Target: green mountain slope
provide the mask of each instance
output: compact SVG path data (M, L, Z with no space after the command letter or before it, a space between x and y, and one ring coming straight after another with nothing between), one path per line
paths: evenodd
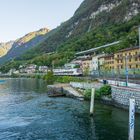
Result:
M140 12L140 1L138 0L89 0L85 0L80 6L77 10L72 18L64 23L59 27L54 30L57 30L54 34L50 35L45 41L40 44L38 48L36 48L37 52L47 52L54 51L58 50L60 46L65 46L64 43L68 42L75 40L79 39L82 36L86 34L84 33L92 32L97 36L98 32L98 28L102 35L102 33L106 28L111 29L118 27L122 24L127 24L133 17L137 16ZM87 46L88 48L96 46L97 46L95 41L93 45ZM137 26L137 22L136 24L132 25L132 27ZM122 28L122 33L125 29L125 25L123 30ZM100 30L101 28L102 30L101 32ZM114 39L110 40L113 41L113 40Z
M47 34L46 39L34 48L27 52L21 57L17 60L21 62L23 61L27 61L30 63L35 63L39 65L43 64L45 65L52 66L52 61L55 66L60 66L69 61L74 57L75 52L76 52L96 47L109 43L120 40L123 42L121 44L103 51L111 52L111 53L119 49L128 47L132 45L138 45L138 27L140 24L140 0L85 0L76 11L72 18L67 21L63 23L57 28ZM54 54L48 55L49 52L55 52Z

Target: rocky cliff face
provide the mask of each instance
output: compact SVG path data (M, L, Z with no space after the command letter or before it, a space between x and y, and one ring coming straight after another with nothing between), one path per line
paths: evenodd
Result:
M85 0L77 10L74 15L68 22L67 25L71 20L71 26L68 28L70 29L66 36L67 37L69 37L75 34L76 31L76 34L78 29L79 34L84 33L100 26L102 26L107 25L127 22L140 13L140 1L138 0Z
M11 42L4 43L0 43L0 57L2 57L7 54L7 53L11 48L13 44L12 40Z

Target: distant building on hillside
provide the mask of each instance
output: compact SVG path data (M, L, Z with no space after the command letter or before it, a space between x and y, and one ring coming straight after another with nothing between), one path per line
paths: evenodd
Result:
M48 67L46 66L39 66L38 71L43 73L47 73L48 71Z
M25 73L35 73L37 68L37 65L31 64L27 66L26 67L24 70Z
M9 69L11 70L7 73L10 75L14 74L15 71L16 73L16 69Z

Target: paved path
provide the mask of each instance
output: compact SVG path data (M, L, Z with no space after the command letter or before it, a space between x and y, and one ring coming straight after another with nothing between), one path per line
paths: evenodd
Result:
M117 81L113 80L108 80L107 78L108 83L111 85L121 86L126 87L126 82L122 81L119 81L115 80ZM140 84L137 84L129 82L128 85L128 87L133 88L140 89ZM104 80L102 79L98 80L102 82Z
M69 85L71 84L55 84L53 85L49 85L49 87L54 88L63 88L63 89L66 93L67 95L72 97L79 98L84 98L84 96L74 88Z
M66 86L62 88L67 91L69 91L67 92L75 97L80 98L81 98L85 97L72 87L70 86Z

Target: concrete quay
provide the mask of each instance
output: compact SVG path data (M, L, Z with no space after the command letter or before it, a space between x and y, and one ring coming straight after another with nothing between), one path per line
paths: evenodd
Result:
M71 84L53 84L55 85L50 85L46 86L48 87L48 94L51 98L52 95L52 97L65 96L75 98L82 100L83 100L84 96L78 91L74 88L69 85Z

